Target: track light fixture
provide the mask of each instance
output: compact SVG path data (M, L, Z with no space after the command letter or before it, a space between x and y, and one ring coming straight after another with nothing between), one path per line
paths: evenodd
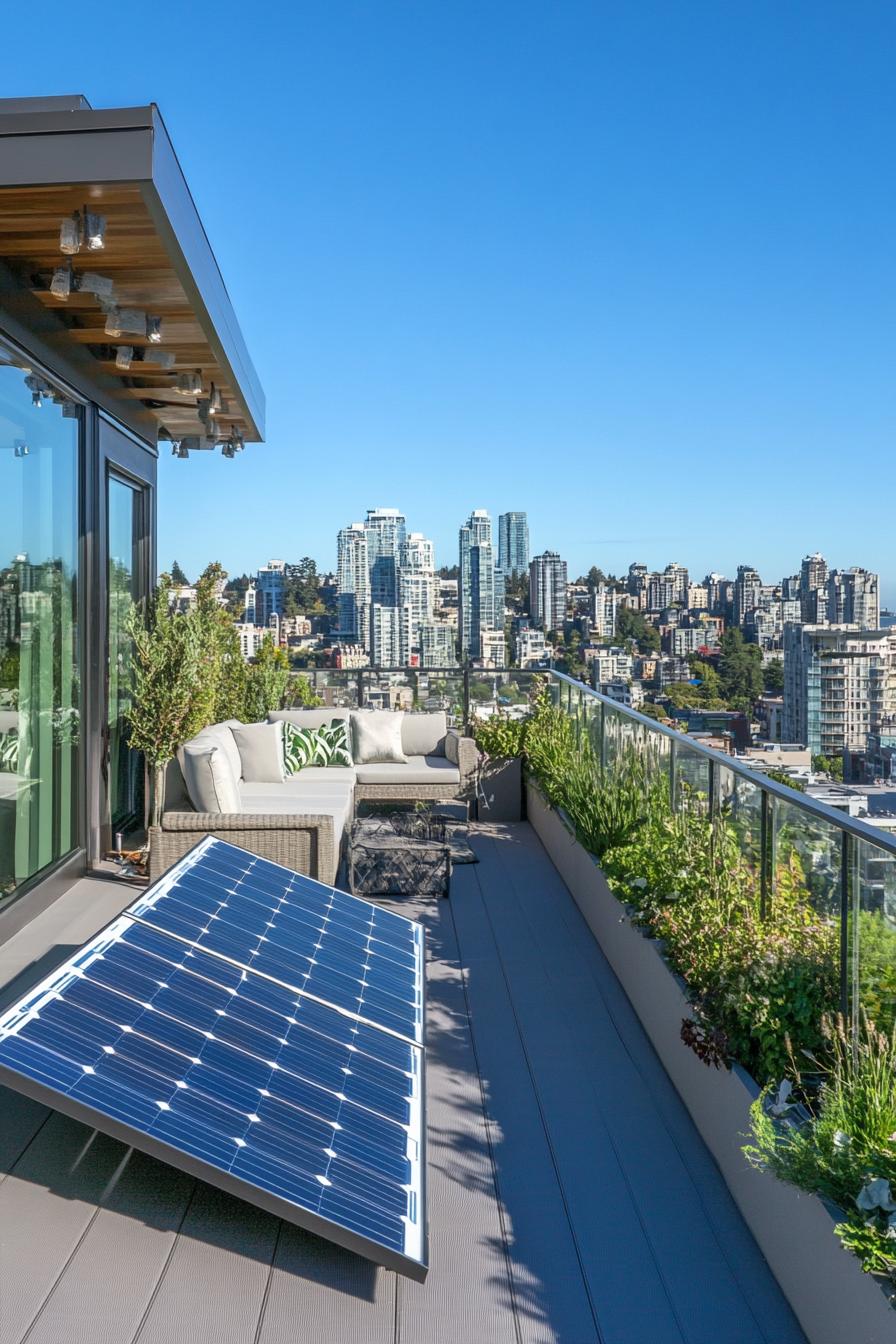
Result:
M134 348L130 346L117 346L115 365L118 370L126 371L130 369L134 353Z
M162 321L161 317L148 315L147 314L145 322L145 330L148 341L153 344L157 344L161 343L162 337L161 325Z
M105 333L113 337L120 337L126 335L146 336L147 317L141 310L113 307L108 312L105 328Z
M76 279L77 289L81 292L93 293L102 302L113 305L113 297L114 283L112 279L90 271L85 271Z
M28 374L25 378L25 383L32 395L32 405L36 408L41 408L44 399L52 396L52 389L47 385L45 381L35 374Z
M91 211L85 206L82 211L77 211L69 218L62 220L60 227L60 249L64 254L72 255L78 253L83 245L90 251L102 250L105 245L106 218Z
M54 297L65 300L69 298L72 288L73 274L70 262L65 265L55 268L50 285L50 292Z
M222 408L222 400L220 392L212 381L209 396L209 413L213 416L217 414Z
M176 357L173 352L163 351L155 347L149 347L145 350L144 357L144 362L155 365L165 370L170 370L174 365L176 361Z
M174 442L172 446L172 455L177 458L182 459L188 458L189 454L189 449L185 440L178 442Z
M13 449L15 457L20 458L27 457L30 453L30 449L27 443L24 440L18 439L14 441Z
M180 375L174 390L180 395L187 397L192 396L199 396L202 391L202 381L201 376L198 371L191 373L185 373Z

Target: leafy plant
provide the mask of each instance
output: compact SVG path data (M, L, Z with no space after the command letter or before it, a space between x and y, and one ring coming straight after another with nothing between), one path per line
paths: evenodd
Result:
M159 825L164 799L164 770L180 745L193 733L196 714L196 697L204 662L201 624L192 613L179 614L172 611L169 599L171 582L163 575L155 594L147 603L132 607L126 618L126 627L133 644L131 671L133 693L126 710L132 747L144 754L150 773L150 825Z
M752 1142L743 1149L753 1166L772 1171L779 1178L834 1202L843 1212L843 1220L834 1228L846 1247L859 1256L865 1269L896 1277L896 1197L896 1029L888 1034L878 1030L863 1011L857 1033L849 1034L841 1016L825 1017L822 1025L826 1048L824 1064L812 1056L811 1063L823 1073L810 1120L796 1124L792 1104L771 1104L769 1089L752 1106ZM791 1058L791 1075L798 1088L804 1088L798 1056Z
M490 758L509 758L523 756L530 719L524 717L513 717L500 711L488 717L482 718L474 716L471 724L472 734L480 751Z
M274 643L272 635L267 634L256 652L254 661L247 666L243 716L246 722L257 722L263 720L269 711L280 707L289 679L289 661L285 652Z

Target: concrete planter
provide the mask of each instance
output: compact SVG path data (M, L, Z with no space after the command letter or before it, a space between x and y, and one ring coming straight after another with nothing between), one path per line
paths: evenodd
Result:
M749 1108L760 1091L752 1078L737 1064L728 1072L707 1067L680 1040L681 1019L692 1015L682 983L663 960L658 944L633 925L623 904L614 896L594 858L577 842L560 814L548 806L536 785L527 784L528 817L627 994L672 1081L683 1100L811 1344L837 1344L861 1340L863 1344L891 1344L896 1338L896 1317L876 1278L863 1272L857 1260L843 1249L833 1232L834 1218L823 1202L750 1167L741 1150L750 1126Z
M481 765L479 805L479 820L500 823L517 822L521 820L523 799L522 762L520 757L504 758L486 758Z

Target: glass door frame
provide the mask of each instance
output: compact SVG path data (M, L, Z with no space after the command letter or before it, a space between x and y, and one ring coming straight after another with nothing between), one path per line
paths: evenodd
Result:
M154 583L155 561L156 489L157 450L128 431L101 411L97 415L95 470L97 516L95 534L97 542L93 565L96 598L90 614L91 638L94 667L93 683L98 693L94 701L94 721L96 725L94 760L88 764L93 779L88 794L90 814L88 818L89 845L87 858L94 864L102 860L114 844L110 820L109 774L109 600L108 582L109 534L109 481L117 480L135 490L135 590L141 597L149 595Z

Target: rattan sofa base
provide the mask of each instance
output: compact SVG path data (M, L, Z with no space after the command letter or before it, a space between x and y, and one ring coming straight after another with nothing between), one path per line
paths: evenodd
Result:
M231 814L172 812L163 815L161 826L149 828L149 879L154 882L206 835L212 835L294 871L308 875L328 885L335 883L340 856L335 845L333 817L324 815L254 814L247 813Z

